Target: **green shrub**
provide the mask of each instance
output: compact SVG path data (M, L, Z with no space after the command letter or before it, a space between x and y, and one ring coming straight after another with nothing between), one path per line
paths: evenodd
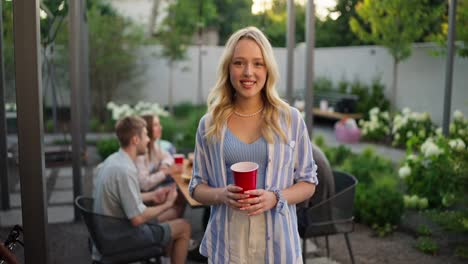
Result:
M160 116L160 121L162 128L162 138L171 142L174 142L176 133L179 131L178 127L177 127L175 118L174 118L170 116Z
M195 111L191 113L190 114L185 122L184 128L181 131L179 138L177 138L176 142L175 140L176 148L182 150L186 150L186 152L192 152L195 146L196 133L198 126L199 122L201 118L205 112L203 111Z
M333 89L333 84L331 80L325 77L318 77L314 82L314 90L318 92L319 91L325 92L328 91L332 91Z
M378 107L374 107L369 111L368 115L368 119L363 119L359 120L359 125L361 128L361 135L362 139L374 141L378 141L382 142L387 140L391 134L390 125L390 114L386 111L381 111Z
M174 106L174 114L175 118L180 119L184 119L186 118L194 112L206 112L206 106L204 105L194 105L193 103L189 102L183 102Z
M462 139L466 146L468 143L468 119L466 119L461 111L456 110L453 114L453 118L449 128L449 137L453 139Z
M455 211L448 211L430 210L425 213L430 219L440 225L444 230L453 232L462 234L460 233L468 234L468 211L466 208L465 210Z
M455 256L465 259L468 259L468 245L460 245L455 248Z
M358 184L356 191L355 208L355 213L357 220L368 225L377 227L384 227L387 225L393 226L399 224L404 209L403 206L403 201L401 193L394 189L385 185L380 186L374 185Z
M408 194L415 195L428 199L430 208L437 208L450 206L458 200L463 200L467 193L468 187L468 168L467 164L468 156L468 151L465 146L460 147L458 144L450 144L455 140L449 140L441 136L434 138L428 138L421 146L419 154L408 154L403 165L399 172L400 176L406 184Z
M436 134L436 127L433 123L430 116L428 112L413 112L408 108L404 108L401 113L395 115L393 119L393 123L392 132L393 140L392 144L395 146L414 148L418 148L426 139Z
M358 179L360 183L365 184L369 184L374 182L374 177L377 181L382 175L392 175L394 172L394 168L391 160L386 159L380 156L375 154L375 150L371 147L367 147L358 155L354 155L345 160L340 168L340 169L349 173L353 175Z
M97 150L102 160L104 160L110 155L118 150L120 146L118 140L115 138L111 138L109 139L105 139L99 140L96 144Z
M338 147L334 148L328 148L326 147L322 148L322 150L328 159L332 167L338 167L342 165L344 161L350 158L350 157L354 155L349 147L347 147L344 145L339 145Z
M427 254L435 255L439 250L439 246L438 245L432 238L424 236L421 236L420 238L419 236L416 242L416 248L423 252Z
M417 227L417 231L416 229L418 235L423 236L431 236L432 234L432 232L427 225L423 224Z

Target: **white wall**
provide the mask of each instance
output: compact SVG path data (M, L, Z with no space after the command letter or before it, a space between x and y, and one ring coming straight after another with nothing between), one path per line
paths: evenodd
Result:
M442 120L443 101L445 78L445 57L434 57L428 53L436 46L425 44L415 44L411 58L400 64L397 98L397 108L408 107L416 111L428 111L435 122L440 124ZM356 79L369 84L374 78L379 77L389 91L392 81L392 59L386 49L376 46L360 46L353 47L317 48L315 52L315 77L326 77L336 83L342 80L352 81ZM170 72L167 61L159 55L161 49L157 46L149 46L142 48L141 62L146 66L146 72L143 77L140 97L136 96L142 100L157 102L164 105L168 103L168 95ZM177 64L173 72L174 98L174 103L186 101L196 102L198 95L198 47L190 47L187 55L188 59ZM454 69L452 97L452 110L458 109L468 116L468 59L458 58L454 61ZM217 67L223 47L203 46L202 86L203 90L202 98L206 98L208 92L215 83ZM295 50L294 81L294 90L303 89L305 84L305 45L299 45ZM279 94L285 94L286 66L286 48L275 48L275 55L278 62L281 78L278 84ZM117 101L129 101L126 96L115 96Z

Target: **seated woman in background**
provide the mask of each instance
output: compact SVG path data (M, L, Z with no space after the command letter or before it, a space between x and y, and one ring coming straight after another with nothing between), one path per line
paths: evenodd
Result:
M173 157L166 151L162 149L158 142L162 134L162 127L158 116L149 115L145 115L141 117L146 121L148 134L150 141L148 144L148 150L146 154L138 156L136 163L138 170L138 175L141 191L149 191L157 187L162 183L169 179L166 175L170 173L171 168L174 163Z

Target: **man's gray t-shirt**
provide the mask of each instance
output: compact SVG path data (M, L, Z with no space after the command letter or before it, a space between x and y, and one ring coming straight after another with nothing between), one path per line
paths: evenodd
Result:
M122 218L126 218L130 219L144 212L146 208L141 198L138 179L137 169L134 162L124 150L120 150L108 157L100 167L97 173L97 177L94 192L94 209L96 213Z

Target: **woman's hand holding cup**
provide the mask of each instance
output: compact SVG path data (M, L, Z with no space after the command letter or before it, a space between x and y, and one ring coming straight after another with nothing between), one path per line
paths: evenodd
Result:
M273 192L262 189L258 189L254 190L249 190L244 193L251 196L248 198L237 201L243 206L239 209L242 211L246 211L249 216L257 215L269 210L277 205L277 200L276 196Z
M236 210L238 210L243 206L246 204L242 204L238 202L238 200L247 198L249 196L247 195L242 193L242 189L241 187L231 184L223 188L223 189L220 195L219 200L223 203L232 208Z

